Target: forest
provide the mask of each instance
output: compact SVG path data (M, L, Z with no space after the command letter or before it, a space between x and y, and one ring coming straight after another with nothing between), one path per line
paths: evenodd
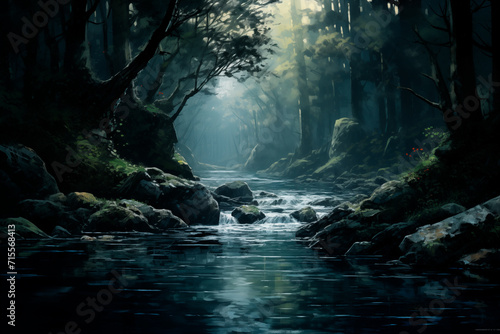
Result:
M87 333L410 333L472 332L498 329L500 256L500 55L498 18L500 2L493 0L8 0L2 2L0 62L0 245L7 262L1 273L5 283L2 293L8 307L3 320L8 332Z

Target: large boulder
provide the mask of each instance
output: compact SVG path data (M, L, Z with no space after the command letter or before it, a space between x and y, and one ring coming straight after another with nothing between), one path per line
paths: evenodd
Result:
M249 171L254 171L263 170L271 166L280 156L282 152L272 145L272 143L264 144L258 143L252 150L249 157L242 168Z
M330 225L341 220L354 212L354 210L346 203L344 203L334 208L332 212L317 221L306 224L300 227L296 232L296 238L310 238L312 237L325 228Z
M25 146L19 144L17 145L0 145L0 197L2 201L0 208L8 209L13 204L25 199L44 199L48 196L59 192L57 184L53 176L49 174L43 161L33 150Z
M9 218L0 220L0 234L6 237L10 236L9 231L15 230L15 235L16 239L32 239L49 238L49 236L34 224L25 218L20 217L18 218ZM14 229L8 228L14 226Z
M171 182L160 184L161 194L156 207L159 208L171 210L174 215L182 219L187 225L218 225L220 216L220 210L217 202L212 196L209 190L203 185L199 183L178 181L173 183Z
M391 206L396 203L398 207L405 208L411 207L411 203L414 202L415 191L405 182L399 181L393 180L395 181L390 181L383 184L375 190L369 198L361 202L360 205L361 209L369 209L380 208L384 207Z
M314 209L308 206L301 209L295 211L290 214L293 218L300 222L304 222L309 223L318 220L318 218L317 214Z
M93 194L85 192L73 192L67 195L66 205L67 205L73 209L76 209L81 207L84 208L91 208L97 205L98 201Z
M83 228L84 231L89 232L129 232L133 231L140 232L153 232L155 229L149 224L147 219L139 212L123 207L112 204L102 209L91 215L87 223Z
M253 202L253 194L247 183L240 181L232 181L220 186L214 191L216 194L240 201L247 202Z
M96 207L91 209L83 208L77 208L76 210L63 212L59 222L60 227L64 228L73 234L80 234L82 231L82 227L86 225L90 216L94 213L100 209Z
M27 199L22 201L18 205L18 214L32 222L47 233L50 233L53 229L59 222L65 210L63 206L57 202L54 202L47 200Z
M127 179L122 182L118 190L118 196L124 198L131 198L153 206L159 209L165 209L169 210L176 216L182 219L186 224L191 225L199 224L206 225L217 225L219 221L220 211L217 201L213 197L208 189L200 183L193 181L183 179L170 174L164 173L160 170L155 168L151 168L146 171L132 173Z
M482 249L474 253L470 254L463 257L458 262L463 265L473 267L477 267L498 268L500 265L500 249Z
M242 206L237 208L230 214L241 224L251 224L266 217L264 213L260 211L257 207L250 205L244 205Z
M483 204L475 207L437 223L426 225L421 227L414 233L406 236L399 246L404 255L401 260L412 263L425 265L446 264L457 260L466 255L488 246L488 243L495 244L500 240L493 231L498 228L498 224L494 217L500 215L500 196Z
M186 223L178 217L173 214L170 210L164 209L156 209L153 207L143 203L137 201L131 200L121 200L118 205L128 208L137 208L148 221L150 225L160 230L166 230L174 228L181 228L188 227Z
M340 155L350 150L352 146L361 141L367 136L361 125L356 121L352 119L346 118L342 118L337 120L336 121L334 127L331 143L329 150L329 157L332 158Z
M370 250L370 254L376 255L380 255L397 258L401 255L401 251L399 248L398 240L401 240L407 235L414 232L418 226L413 222L399 222L401 223L392 224L374 236L371 240Z

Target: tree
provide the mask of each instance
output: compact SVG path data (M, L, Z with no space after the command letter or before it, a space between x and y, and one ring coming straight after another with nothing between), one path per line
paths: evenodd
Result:
M291 0L291 14L294 38L295 58L298 73L297 80L298 78L299 101L298 100L299 109L301 133L300 145L298 151L300 156L306 156L311 152L312 148L311 115L309 96L309 89L307 79L307 71L304 56L304 37L302 33L302 19L300 13L301 8L299 0Z
M2 137L20 141L36 149L48 159L59 160L69 146L79 140L100 136L97 141L108 140L116 132L123 116L116 106L130 101L134 112L148 112L144 105L135 99L133 84L153 58L167 56L179 63L185 60L193 65L188 72L165 67L160 77L177 75L185 79L179 90L181 99L178 103L177 116L185 103L182 99L201 91L207 82L219 75L235 75L247 71L255 73L263 67L259 64L264 60L264 47L269 41L265 22L269 16L264 8L276 0L248 0L241 2L226 0L215 2L200 0L185 1L173 0L167 2L158 0L149 2L130 0L75 0L69 5L59 5L41 29L32 29L29 39L25 38L15 45L8 39L9 49L2 48L0 55L1 70L7 74L1 88L2 97L10 78L16 81L8 100L1 99L2 107L8 110L1 125ZM23 23L21 18L41 10L36 1L22 2L9 1L6 8L13 21ZM204 47L196 49L187 33L196 29L196 34L209 38L209 42L203 41ZM9 26L2 24L2 36L8 36L10 28L22 38L23 27ZM162 124L172 124L168 117L161 114ZM205 30L202 19L210 19ZM101 135L89 130L99 127ZM181 43L178 58L175 52ZM31 119L29 124L24 123L25 118ZM157 135L150 131L151 138ZM172 152L168 150L163 154L168 155Z
M461 134L476 131L477 124L484 119L480 102L476 96L476 74L474 67L473 44L474 46L471 4L470 0L451 1L447 0L445 6L441 8L441 13L436 13L442 20L444 26L433 25L434 28L447 34L449 40L444 43L439 43L440 46L448 46L450 50L450 66L449 75L451 82L449 87L436 52L431 48L431 43L423 38L419 31L415 30L420 43L425 47L430 57L432 65L432 74L426 76L433 81L439 93L440 98L439 102L434 102L417 93L408 87L403 88L431 106L440 110L453 138L469 136Z

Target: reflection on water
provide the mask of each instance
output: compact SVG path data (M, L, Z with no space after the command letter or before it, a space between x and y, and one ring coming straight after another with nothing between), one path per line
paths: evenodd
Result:
M290 220L287 215L297 204L283 206L284 213L270 213L263 222L252 225L236 225L226 212L221 225L214 227L198 227L165 235L121 234L87 243L76 239L64 241L46 241L31 245L23 243L18 246L18 282L17 309L19 333L79 333L84 333L402 333L443 333L447 332L474 333L474 329L495 329L500 327L495 318L498 314L500 291L496 273L464 273L457 268L438 272L421 272L407 268L388 265L380 258L363 258L351 259L323 257L294 240L294 233L300 224ZM282 198L294 189L276 181L256 179L249 181L252 189L272 191ZM314 193L291 194L301 205L314 196L333 196L325 190L313 189ZM206 180L209 185L218 185L226 181L219 175ZM115 293L111 293L110 282L114 282ZM121 282L117 277L112 271L121 275ZM116 290L121 283L123 291Z

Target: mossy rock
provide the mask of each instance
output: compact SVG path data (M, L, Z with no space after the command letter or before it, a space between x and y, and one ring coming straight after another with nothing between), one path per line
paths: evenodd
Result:
M239 199L245 202L251 202L253 199L253 193L247 183L242 181L232 181L234 182L229 182L217 188L214 192L218 195L225 196L234 199Z
M251 224L266 217L265 214L260 211L256 206L250 205L244 205L232 210L234 211L230 214L234 217L235 217L240 224Z
M16 239L31 239L50 238L49 236L34 224L28 220L19 216L18 218L9 218L0 220L0 234L7 234L9 229L9 225L14 225L15 229Z
M290 215L298 221L303 222L309 223L318 220L318 218L317 214L314 209L308 206L296 211L292 212Z
M150 232L155 229L149 225L148 221L144 216L124 207L113 205L111 205L91 215L86 226L84 227L84 231L91 232L128 232L132 231L145 232Z
M94 195L90 193L84 192L73 192L67 195L67 205L75 209L82 207L85 208L90 208L95 206L98 202L98 201Z

